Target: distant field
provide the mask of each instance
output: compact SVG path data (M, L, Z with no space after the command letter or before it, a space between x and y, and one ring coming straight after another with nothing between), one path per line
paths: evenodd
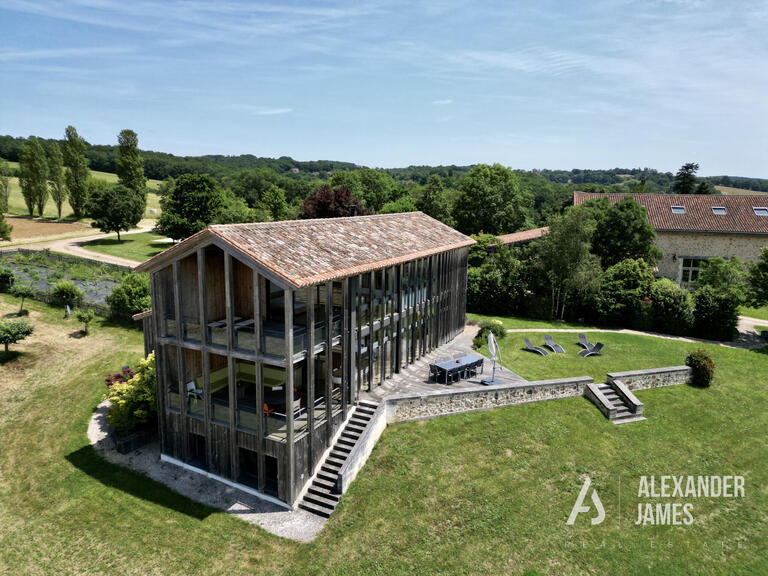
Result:
M750 190L746 189L716 185L715 189L725 195L768 195L768 192L763 192Z
M10 178L10 190L8 214L19 215L25 216L29 214L21 192L18 178ZM149 192L147 198L147 209L145 216L149 218L156 218L159 214L160 209L159 196L153 192ZM57 214L55 204L49 198L43 215L47 218L56 218ZM94 171L90 173L96 178L103 178L112 182L117 182L117 177L113 174ZM70 219L73 217L72 210L68 202L65 202L62 208L62 219ZM147 183L150 189L156 189L156 185L151 184L159 182L152 180ZM157 214L150 214L149 210L153 208L157 210Z

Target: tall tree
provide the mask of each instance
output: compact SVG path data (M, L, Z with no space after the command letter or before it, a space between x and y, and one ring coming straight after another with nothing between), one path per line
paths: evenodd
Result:
M7 211L9 203L10 183L10 168L8 162L4 159L0 158L0 214Z
M7 223L2 213L0 213L0 240L4 240L11 241L11 234L13 227Z
M438 174L431 174L423 191L422 196L417 203L418 209L430 216L450 226L454 224L449 202L447 198L442 179Z
M19 181L22 194L30 216L34 215L37 208L39 216L43 215L44 207L48 197L48 186L47 182L48 170L45 152L39 140L31 136L22 147L19 157Z
M176 179L174 185L161 199L162 212L156 226L157 231L175 240L183 239L203 229L217 220L226 203L226 197L219 184L213 177L207 174L198 175L194 174L185 174Z
M517 174L510 169L497 164L490 166L481 164L472 168L461 182L460 191L453 213L457 228L465 234L472 234L483 232L497 235L513 232L524 228L530 223L533 209L533 197L526 191L522 190Z
M67 197L67 192L64 174L63 163L63 158L60 146L58 142L51 142L48 161L48 175L50 183L50 194L57 208L58 219L62 218L62 207Z
M133 130L125 129L118 134L118 157L116 160L116 171L119 183L128 188L133 190L138 193L145 203L146 201L146 178L144 174L143 164L144 162L138 147L138 136Z
M590 242L596 223L589 211L570 208L562 215L557 215L549 220L549 232L538 241L539 258L549 281L551 289L551 314L553 318L563 318L570 297L574 292L588 288L592 284L600 282L601 274L598 258L590 252Z
M594 253L600 257L603 267L608 268L625 259L643 259L653 266L662 256L661 252L654 244L656 237L655 229L648 221L646 215L646 208L642 206L629 195L598 216L595 232L592 241Z
M751 267L749 277L751 292L751 298L753 303L758 306L768 304L768 247L763 247L758 262Z
M88 192L88 160L85 155L86 149L86 142L78 134L74 126L68 126L65 131L66 139L63 146L64 165L66 166L66 180L69 197L69 201L74 213L75 219L81 219L85 214Z
M273 184L263 193L262 202L267 209L273 221L278 221L284 219L288 208L285 196L285 192L280 188Z
M120 184L93 186L90 192L87 207L87 216L93 219L92 226L98 228L104 233L117 232L118 243L121 241L120 231L127 231L136 226L143 216L144 210L144 200L140 192Z
M305 219L320 218L329 218L342 217L354 215L363 215L368 213L358 198L352 196L349 190L345 186L334 188L327 184L316 190L310 197L308 197L304 202L299 211L299 218Z
M703 180L699 182L699 183L695 191L696 194L715 194L715 189L707 181Z
M394 180L386 173L368 168L357 171L357 175L361 185L361 198L368 209L377 212L381 209L383 205L389 201L396 186Z
M673 192L677 194L694 194L696 190L696 173L699 168L699 163L686 163L676 173L673 184Z

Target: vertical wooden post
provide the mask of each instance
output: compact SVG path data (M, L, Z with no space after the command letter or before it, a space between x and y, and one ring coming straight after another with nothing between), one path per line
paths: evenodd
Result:
M396 307L398 316L395 333L395 372L399 374L402 364L402 330L404 325L402 317L403 311L402 278L402 263L396 267Z
M325 365L326 371L325 377L326 419L326 428L325 443L326 447L330 445L330 441L333 435L332 410L332 397L333 344L332 324L333 320L333 282L327 282L325 286L326 294L326 361ZM342 349L344 340L342 335Z
M350 398L353 384L353 347L356 345L353 337L353 325L355 321L352 309L351 286L350 277L342 279L342 305L343 311L342 346L342 402L343 420L347 418L348 400Z
M284 295L285 362L286 366L285 370L286 424L286 444L284 453L285 459L284 467L285 473L284 487L285 493L285 501L292 506L294 498L293 488L294 484L294 431L293 404L294 392L293 346L293 291L285 288Z
M367 379L369 392L373 389L373 376L374 368L373 364L374 348L374 325L375 319L374 315L375 309L375 281L374 272L369 272L369 288L368 293L369 297L368 310L369 321L368 340L368 374Z
M179 262L175 261L172 265L172 274L173 282L176 331L175 339L176 341L176 355L177 373L180 403L180 426L182 437L182 460L186 461L189 457L188 446L188 429L186 417L186 394L184 378L184 371L182 343L181 335L182 331L181 303L180 288L180 269Z
M374 273L381 274L382 284L380 299L381 305L381 313L379 317L380 328L379 331L379 350L378 354L379 360L379 386L383 385L386 375L386 365L388 357L385 350L384 338L385 330L384 323L386 316L387 290L387 269L385 268Z
M167 403L167 375L165 367L164 347L159 344L160 330L161 321L159 318L164 312L158 300L159 294L158 290L159 284L157 271L150 274L150 284L151 288L150 292L151 304L153 312L151 318L155 342L155 354L156 374L164 377L156 379L156 395L158 411L158 426L161 449L161 453L167 453L166 426L165 428Z
M200 334L202 354L204 422L206 454L206 461L210 467L213 455L212 441L211 412L210 369L210 360L208 350L208 334L207 330L208 324L207 295L207 275L205 255L205 249L199 248L197 252L197 274L199 302L198 307L198 313L200 325Z
M232 256L225 252L224 266L225 270L225 295L227 330L228 385L229 422L228 441L230 469L229 470L230 478L237 479L239 472L239 467L236 436L237 427L236 392L236 360L232 355L234 344L234 289Z
M315 376L315 359L314 355L315 341L315 295L317 288L315 285L305 289L308 293L306 326L307 334L306 366L307 380L307 422L309 438L309 456L308 460L311 464L313 460L315 438L314 427Z
M263 368L261 350L262 316L261 305L261 278L257 271L253 270L254 328L255 353L256 357L255 368L255 396L257 423L257 444L257 486L259 490L264 490L265 482L265 434L264 426L265 422L263 384L262 378Z
M355 276L352 280L353 292L353 296L352 300L354 304L353 329L356 343L354 353L355 358L354 363L356 376L353 388L353 395L351 399L351 403L357 402L362 384L362 336L361 331L362 327L360 312L360 299L359 295L361 291L360 280L361 276Z

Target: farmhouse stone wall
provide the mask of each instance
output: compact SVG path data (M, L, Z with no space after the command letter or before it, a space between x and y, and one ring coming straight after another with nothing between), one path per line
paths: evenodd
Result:
M675 366L671 367L659 368L652 369L611 373L607 374L607 381L621 381L625 386L631 390L641 390L665 386L684 384L689 383L691 376L691 368L687 366Z
M500 407L554 399L580 396L584 394L587 384L592 383L593 379L589 377L576 377L521 383L516 383L491 386L475 389L407 395L394 396L386 398L387 408L387 422L392 423L430 418L446 415L490 409Z
M676 282L680 282L683 258L707 258L718 257L729 258L733 256L752 262L756 262L762 248L768 246L768 235L681 233L671 233L659 232L655 243L664 253L664 257L659 263L659 271L661 275Z

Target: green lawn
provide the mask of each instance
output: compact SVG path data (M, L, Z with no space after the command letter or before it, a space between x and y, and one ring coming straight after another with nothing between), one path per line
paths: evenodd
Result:
M32 574L116 573L123 574L558 574L768 574L768 448L766 444L768 354L707 345L718 365L718 376L710 390L681 386L639 392L648 421L615 427L583 398L551 401L388 427L365 467L316 541L308 545L282 540L226 514L195 504L147 478L101 461L90 448L84 432L92 410L103 396L103 374L138 359L141 348L140 332L97 323L92 336L79 340L66 337L77 325L41 303L29 303L40 341L14 347L26 354L3 362L0 376L0 572ZM746 499L694 500L694 526L635 527L638 478L645 474L743 474L746 478ZM564 339L568 352L565 362L543 365L538 357L518 357L515 368L533 378L545 371L551 377L681 363L691 344L626 335L605 335L606 355L601 359L574 359L576 346ZM606 510L606 521L593 527L583 514L574 527L565 524L586 473L591 477ZM0 315L17 309L17 300L0 294ZM514 340L504 339L504 350L515 360ZM619 477L621 481L621 512L618 505Z
M82 246L87 249L93 251L126 258L142 262L170 247L172 245L167 242L160 242L166 237L150 232L143 232L145 233L125 234L121 236L122 240L118 241L116 237L112 237L94 240L83 244Z
M493 316L469 313L466 317L475 321L478 323L485 320L500 320L505 329L597 329L597 327L592 325L561 321L543 320L518 317L509 317Z
M739 311L740 315L764 320L768 320L768 306L764 306L760 308L753 308L742 306Z

